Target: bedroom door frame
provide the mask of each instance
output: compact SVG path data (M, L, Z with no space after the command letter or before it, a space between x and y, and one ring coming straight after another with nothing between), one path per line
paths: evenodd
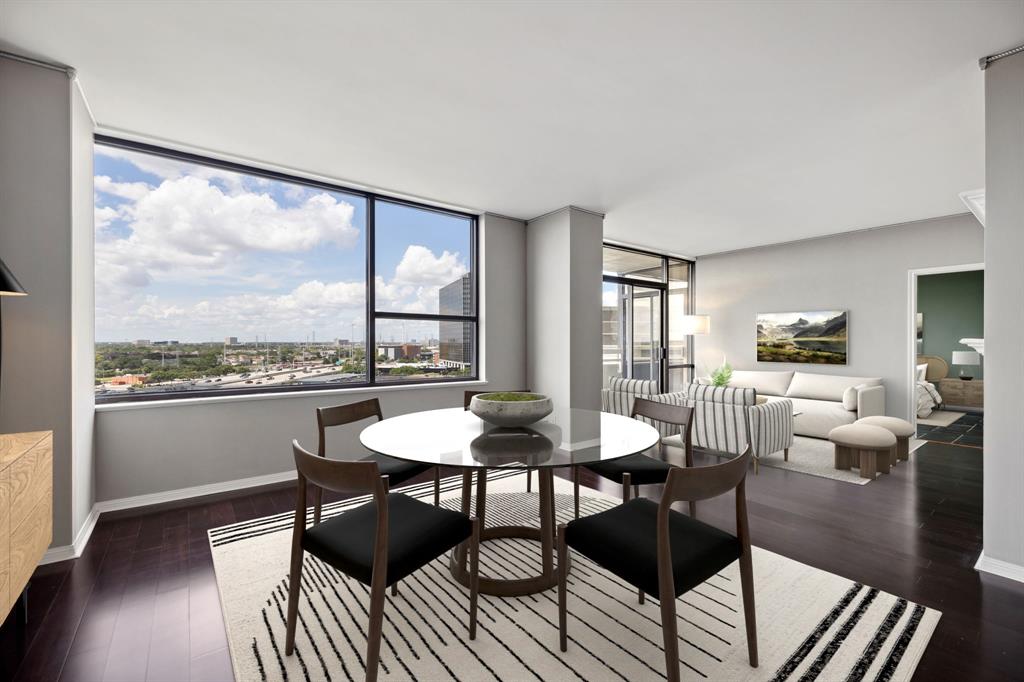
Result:
M982 262L965 264L913 269L908 270L908 296L906 373L908 402L908 413L916 434L917 424L916 366L916 325L918 282L918 277L930 275L984 270L986 265Z

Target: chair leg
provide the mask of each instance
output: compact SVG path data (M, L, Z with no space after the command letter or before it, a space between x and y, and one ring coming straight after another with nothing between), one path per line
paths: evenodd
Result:
M788 463L789 448L784 448L784 461L787 461Z
M757 457L754 457L753 460L754 475L758 475L758 471L759 461Z
M480 534L480 523L478 519L472 519L472 536L470 550L470 610L469 637L472 641L476 638L479 584L479 556Z
M374 575L372 581L369 616L366 663L366 682L375 682L377 677L379 661L379 654L382 637L383 611L385 604L385 597L386 587L384 583L384 576Z
M628 472L623 475L623 493L622 495L623 499L623 503L628 502L630 499L631 475Z
M579 490L579 467L573 467L572 471L574 490L574 518L579 520L580 513Z
M398 582L396 582L391 585L390 591L392 596L397 596L398 594Z
M660 595L662 624L666 666L666 674L668 682L680 682L680 668L678 648L677 622L676 617L675 598L672 593Z
M292 553L289 577L289 590L287 610L285 654L291 656L294 651L294 645L298 606L301 590L301 579L303 550L299 548Z
M486 519L485 515L486 509L486 499L487 473L486 469L481 469L477 474L477 488L475 514L481 525L486 526Z
M316 485L313 492L313 496L314 516L313 521L314 525L319 524L321 520L322 505L323 489Z
M740 557L739 562L744 611L748 648L748 656L751 667L758 667L758 659L756 625L756 613L755 608L752 564L749 546Z
M640 497L639 492L639 486L634 484L633 489L633 496L634 498L638 498Z
M440 480L441 480L439 467L434 467L434 505L435 507L439 506L440 502Z
M532 470L527 470L527 493L532 492Z
M566 524L560 524L557 529L558 590L559 639L561 652L567 651L567 578L568 572L567 549L565 537Z

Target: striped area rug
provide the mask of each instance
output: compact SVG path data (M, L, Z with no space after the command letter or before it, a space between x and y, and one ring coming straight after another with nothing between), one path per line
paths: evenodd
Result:
M632 680L664 677L664 657L657 599L638 605L635 590L579 555L574 555L569 586L569 645L566 654L558 651L557 590L518 599L481 596L478 639L468 640L468 593L448 574L446 559L437 560L402 582L398 596L387 595L380 679L458 680ZM735 564L678 600L680 656L684 679L729 680L909 680L939 620L939 612L755 547L753 558L761 667L752 670L747 662L738 569ZM236 680L359 680L363 679L369 588L307 555L295 656L283 656L291 513L213 529L209 534ZM501 471L488 479L488 524L537 523L537 497L525 492L525 475ZM480 560L483 575L525 577L539 570L539 544L522 539L485 542ZM568 521L573 513L571 483L555 478L558 519ZM620 501L588 489L581 501L581 514L596 513ZM461 479L444 480L443 505L456 508ZM433 483L407 487L404 491L431 500ZM325 516L341 513L359 500L325 506Z

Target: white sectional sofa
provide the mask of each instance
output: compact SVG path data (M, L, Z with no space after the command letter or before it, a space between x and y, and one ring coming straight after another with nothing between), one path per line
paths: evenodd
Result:
M881 378L831 375L800 371L734 370L729 387L752 388L768 402L787 400L791 401L794 412L798 413L794 418L794 434L827 439L829 431L837 426L853 423L860 418L885 414L885 389Z

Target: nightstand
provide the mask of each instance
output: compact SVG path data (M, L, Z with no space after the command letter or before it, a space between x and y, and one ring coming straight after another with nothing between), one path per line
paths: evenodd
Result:
M984 380L976 379L966 381L956 378L945 378L938 381L938 390L945 403L951 406L974 407L983 407L984 402L983 395Z

